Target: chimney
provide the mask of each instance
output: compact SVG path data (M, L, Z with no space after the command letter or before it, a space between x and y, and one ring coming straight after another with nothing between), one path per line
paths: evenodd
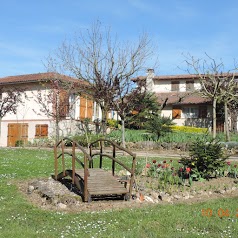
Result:
M152 76L153 78L154 74L154 69L149 68L148 70L147 68L147 74L148 76Z
M146 87L148 91L153 91L154 89L154 83L153 79L155 75L154 74L154 69L147 69L147 74L146 83Z

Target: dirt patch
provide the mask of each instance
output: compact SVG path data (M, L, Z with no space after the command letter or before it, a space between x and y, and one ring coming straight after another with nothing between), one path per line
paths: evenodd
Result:
M40 208L46 210L50 210L70 212L75 212L84 211L93 212L105 210L112 210L128 208L136 208L154 204L165 204L188 203L192 203L206 201L212 199L228 197L238 197L238 180L233 178L224 177L201 182L194 182L192 186L185 185L180 187L174 186L167 187L165 191L161 191L157 189L157 180L144 176L136 177L136 183L134 188L132 197L129 201L125 201L120 198L113 198L101 200L100 199L87 203L83 202L76 188L70 185L66 180L63 184L50 178L46 179L38 179L16 182L19 189L30 202Z

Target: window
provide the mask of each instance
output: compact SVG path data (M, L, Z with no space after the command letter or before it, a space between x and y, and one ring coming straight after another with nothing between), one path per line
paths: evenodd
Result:
M205 106L200 106L199 109L199 118L207 118L207 107Z
M74 119L75 117L75 104L76 98L75 94L70 94L69 99L69 116Z
M171 91L179 91L179 81L171 81Z
M186 107L188 108L184 108L183 110L183 114L184 118L198 118L198 108Z
M194 89L194 81L190 80L188 81L186 81L186 91L193 91Z
M59 104L59 109L60 117L64 118L69 115L69 96L67 92L63 90L60 93L59 100L60 106Z
M181 108L179 107L173 107L172 112L172 119L180 119L181 117Z
M36 124L35 129L35 138L43 138L48 136L48 124Z

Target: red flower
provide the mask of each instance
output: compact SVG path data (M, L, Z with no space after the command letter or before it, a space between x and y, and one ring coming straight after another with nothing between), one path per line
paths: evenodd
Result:
M164 166L163 164L162 168L166 168L165 164Z
M235 163L234 167L236 168L237 166Z
M179 169L182 173L183 169L183 168L179 168Z
M166 160L164 160L163 163L166 163Z
M150 168L151 165L150 164L146 164L146 168Z
M231 164L230 160L229 162L228 160L227 165L230 166Z
M155 164L156 162L156 160L151 161Z
M180 159L178 162L179 163L181 163Z
M161 164L158 164L158 167L161 167Z
M186 169L186 173L187 171L189 173L191 170L191 168L187 167Z

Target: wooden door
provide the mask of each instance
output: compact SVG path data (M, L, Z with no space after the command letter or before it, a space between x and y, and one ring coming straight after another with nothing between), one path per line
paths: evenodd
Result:
M17 145L24 145L27 143L28 137L28 124L26 123L9 123L8 126L8 137L7 146L11 147L15 147Z

